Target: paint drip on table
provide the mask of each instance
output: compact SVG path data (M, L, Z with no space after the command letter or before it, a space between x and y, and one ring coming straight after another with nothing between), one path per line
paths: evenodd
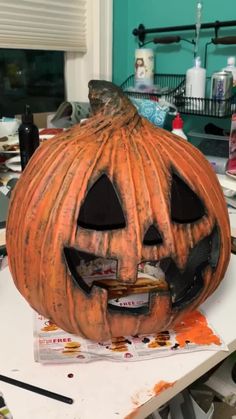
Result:
M59 328L53 322L34 312L34 345L35 361L42 363L77 363L95 361L101 359L108 359L112 361L133 361L174 355L178 353L183 353L202 350L210 350L219 351L228 349L222 340L216 332L209 324L207 319L203 313L198 310L187 314L173 329L150 335L122 336L110 340L110 341L97 343L68 333Z

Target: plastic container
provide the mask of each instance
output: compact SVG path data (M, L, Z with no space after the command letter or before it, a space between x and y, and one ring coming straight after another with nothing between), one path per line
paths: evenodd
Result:
M19 143L20 147L21 165L23 171L29 160L39 145L39 132L37 126L34 124L33 115L30 109L29 105L26 105L25 112L22 116L22 122L19 128Z
M187 138L183 130L183 127L184 123L179 113L178 113L174 119L173 118L172 125L172 130L171 132L180 137L186 140L187 140Z
M187 97L194 98L198 98L204 99L205 97L206 75L206 71L205 69L201 67L201 62L200 57L195 58L194 66L186 71L186 85L185 89L186 91L185 96ZM190 101L188 106L190 108L188 109L201 110L203 109L203 101L195 100L197 101Z
M210 155L206 155L207 160L208 160L212 167L215 172L215 173L220 174L225 174L226 170L227 170L228 160L227 158L214 156Z

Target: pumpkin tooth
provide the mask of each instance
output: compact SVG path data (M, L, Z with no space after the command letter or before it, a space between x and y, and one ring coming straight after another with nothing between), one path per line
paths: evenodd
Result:
M149 294L151 292L159 293L164 291L168 291L168 285L164 279L165 278L156 279L142 278L138 278L134 285L125 285L117 280L111 279L102 279L98 281L94 281L93 284L95 286L102 287L106 289L108 293L108 303L111 303L111 300L119 299L123 299L125 297L131 301L133 295ZM148 300L148 296L144 299Z
M106 286L110 288L120 288L125 289L129 288L131 289L145 287L151 286L152 287L157 287L160 289L167 289L168 287L166 282L163 277L158 279L154 278L153 279L145 278L138 278L134 284L132 285L126 285L122 282L114 279L104 278L106 279L101 279L98 281L94 281L94 283L93 284Z

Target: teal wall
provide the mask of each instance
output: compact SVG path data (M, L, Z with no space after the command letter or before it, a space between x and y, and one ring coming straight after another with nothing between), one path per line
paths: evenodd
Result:
M134 63L134 52L138 45L137 39L132 34L132 29L138 27L141 22L147 28L193 24L195 23L195 14L196 0L171 0L167 1L163 0L113 0L114 15L113 52L113 81L119 84L123 82L129 75L133 73ZM156 72L165 73L185 73L187 69L192 66L193 56L193 46L182 41L180 44L172 44L167 46L150 44L147 46L154 49L156 58ZM202 22L213 22L217 20L236 20L236 0L203 0L203 11ZM236 55L236 45L232 46L218 46L210 45L208 48L208 65L207 70L208 74L218 70L225 66L226 60L229 55ZM200 43L199 50L202 61L204 58L204 46L214 35L214 29L204 30L200 33ZM220 29L219 36L236 35L236 27ZM192 40L194 36L193 31L178 33L168 33L173 35L178 34L182 37ZM146 41L154 36L162 36L167 34L161 33L154 35L147 35Z
M138 45L138 41L132 34L133 29L138 27L141 22L147 28L193 24L195 20L196 0L161 0L113 0L113 81L120 85L128 76L134 72L134 52ZM149 44L147 47L155 49L155 72L161 73L184 74L188 68L192 66L193 60L193 46L185 42L181 42L180 44L160 45ZM203 0L203 4L202 23L213 22L217 20L225 21L230 20L236 20L236 0ZM208 56L207 75L211 75L215 71L219 70L226 65L227 57L231 55L236 56L236 45L232 46L218 46L210 45L208 48ZM199 54L204 63L204 49L206 42L209 42L211 38L215 36L213 28L208 30L202 30L200 34ZM236 35L236 27L229 27L231 28L219 29L219 36L223 36ZM169 33L169 35L179 35L190 40L194 39L194 31L178 32ZM146 35L146 41L155 36L163 36L168 34L160 33L153 35ZM218 125L225 126L226 122L218 120ZM195 118L191 119L193 126ZM197 120L199 125L199 117Z

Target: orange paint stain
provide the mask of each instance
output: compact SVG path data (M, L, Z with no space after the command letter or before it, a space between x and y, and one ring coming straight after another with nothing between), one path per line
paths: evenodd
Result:
M138 413L139 409L140 408L135 408L137 409L134 409L131 413L124 417L126 418L123 419L134 419Z
M152 391L148 391L147 394L150 398L154 395L158 395L159 394L163 391L170 387L171 387L176 383L174 382L159 381L154 387ZM139 411L140 406L146 403L141 403L140 399L140 395L138 391L132 398L132 403L137 406L131 413L124 417L126 418L123 419L134 419L137 415Z
M157 395L161 393L163 391L170 387L175 386L173 385L177 382L176 381L172 382L160 381L156 384L155 385L153 389L154 394Z
M215 335L211 328L208 326L207 321L205 317L202 313L198 311L194 311L189 313L185 315L181 321L174 326L174 330L176 333L176 340L180 346L180 347L184 347L186 344L186 342L202 345L208 345L213 344L220 345L221 343L219 337Z

